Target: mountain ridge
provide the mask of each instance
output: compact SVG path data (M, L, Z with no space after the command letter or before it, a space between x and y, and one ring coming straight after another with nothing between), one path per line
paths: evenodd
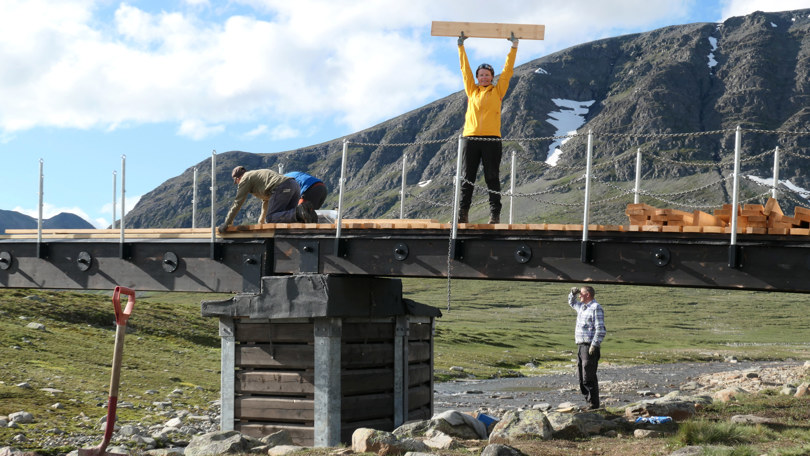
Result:
M582 186L578 180L586 158L587 131L594 131L594 159L599 161L604 196L616 196L632 187L634 167L622 162L639 147L645 150L643 177L653 191L668 193L718 182L716 187L681 204L697 206L731 201L727 170L716 164L694 172L686 162L721 163L734 153L734 128L740 125L747 131L743 145L748 156L772 149L777 145L796 155L785 154L782 159L792 184L808 188L807 163L801 152L807 150L809 136L751 132L759 130L808 130L810 107L810 9L777 13L755 13L717 23L699 23L673 26L580 44L517 66L503 104L502 125L505 152L501 170L503 189L509 186L509 152L515 151L522 163L516 181L517 192L529 195L516 203L522 221L556 221L569 218ZM284 167L284 171L303 170L321 178L331 190L325 207L336 207L343 139L349 140L344 195L344 216L359 218L398 217L402 154L408 155L406 217L450 219L458 137L463 125L466 96L457 92L369 128L341 138L290 151L271 153L233 151L217 155L217 222L221 222L235 192L229 170L240 163L250 169ZM191 167L143 196L127 217L129 227L191 227ZM548 114L561 109L552 100L593 100L578 134L565 143L558 167L545 166L550 141L557 129L548 121ZM621 223L626 199L596 209L593 216L600 223ZM210 224L210 194L199 192L197 224ZM258 202L250 198L235 223L254 223L259 211ZM202 170L198 185L203 189L210 186L210 158L195 165ZM763 162L748 167L747 172L768 175L773 165ZM568 190L545 201L538 195L564 184ZM474 205L471 220L484 218L486 207ZM745 199L757 196L758 188L745 189ZM479 201L486 196L479 190L475 198Z

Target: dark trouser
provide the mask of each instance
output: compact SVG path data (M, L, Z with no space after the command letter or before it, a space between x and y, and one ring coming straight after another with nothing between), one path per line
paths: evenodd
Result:
M301 196L301 200L308 201L313 205L313 209L317 210L321 208L327 196L328 190L325 184L321 183L316 183L308 188Z
M502 156L502 144L500 140L476 140L476 137L464 137L462 141L462 164L463 176L465 180L474 183L476 180L479 163L483 164L484 177L489 191L500 192L499 168ZM469 210L472 201L473 185L464 181L461 188L460 210ZM501 194L489 192L490 211L500 213L501 207Z
M296 216L296 209L300 196L300 188L295 179L287 179L276 187L269 199L268 206L268 213L266 217L266 223L294 223L297 221Z
M589 404L593 407L599 407L600 404L597 373L598 362L600 358L600 348L596 348L593 355L588 355L590 344L578 344L577 365L580 389Z

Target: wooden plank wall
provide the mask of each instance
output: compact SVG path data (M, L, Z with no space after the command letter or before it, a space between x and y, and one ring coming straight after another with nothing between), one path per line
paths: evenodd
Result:
M314 326L311 321L299 321L292 323L271 323L263 321L235 320L236 356L236 395L234 402L235 429L257 438L283 429L288 431L296 444L310 446L314 444ZM341 440L348 442L354 430L363 426L390 431L394 429L394 353L395 321L391 319L368 321L348 319L343 323L341 345L341 387L342 393L341 416ZM408 341L408 419L429 419L432 411L432 321L428 318L426 323L411 322Z

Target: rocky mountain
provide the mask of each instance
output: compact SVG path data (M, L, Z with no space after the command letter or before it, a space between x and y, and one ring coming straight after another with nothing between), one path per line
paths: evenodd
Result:
M93 225L75 214L69 213L60 213L50 218L43 220L43 229L93 229ZM37 229L37 219L15 211L3 210L0 209L0 233L4 233L6 229Z
M810 188L810 96L810 9L773 13L758 12L719 23L694 23L600 40L575 46L516 67L503 107L502 126L505 152L501 171L503 190L509 189L510 152L517 154L516 193L516 223L563 221L574 224L581 220L588 130L593 132L594 170L591 223L627 223L623 208L632 200L636 149L642 149L642 189L655 195L642 197L642 202L661 207L710 210L731 201L731 169L737 125L742 128L742 175L771 179L774 147L780 146L780 177L801 188ZM283 166L286 171L303 170L322 178L331 190L326 207L336 207L343 139L349 140L343 216L357 218L398 218L403 153L407 156L406 217L450 220L458 136L462 130L466 99L461 91L365 130L325 143L281 153L229 152L217 155L217 220L221 223L236 191L230 180L230 170L239 163L250 168ZM129 227L191 227L192 167L146 194L127 217ZM210 226L210 159L194 165L199 168L198 226ZM747 178L741 185L741 201L764 202L766 188ZM253 224L259 213L259 203L251 198L235 222ZM788 212L795 204L810 205L802 195L782 188L781 206ZM479 189L471 215L472 222L486 217L485 191ZM556 147L562 150L555 167L545 162ZM576 129L576 137L559 138Z

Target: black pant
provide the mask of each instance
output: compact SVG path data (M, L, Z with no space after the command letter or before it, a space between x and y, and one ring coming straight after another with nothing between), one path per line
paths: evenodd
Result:
M312 204L314 209L317 210L321 208L327 196L328 190L325 184L320 183L316 183L308 188L305 192L302 193L301 197L304 201L308 201Z
M483 165L484 176L488 189L500 193L500 185L499 168L502 156L502 144L500 140L476 140L477 137L463 137L462 142L462 167L464 179L472 183L464 182L461 188L460 210L469 210L472 200L473 184L476 180L479 163ZM489 192L490 211L499 213L501 209L501 194Z
M593 407L598 408L600 404L597 372L598 362L600 358L600 348L596 347L593 355L589 355L589 344L578 344L577 364L580 390L585 397L587 402Z

